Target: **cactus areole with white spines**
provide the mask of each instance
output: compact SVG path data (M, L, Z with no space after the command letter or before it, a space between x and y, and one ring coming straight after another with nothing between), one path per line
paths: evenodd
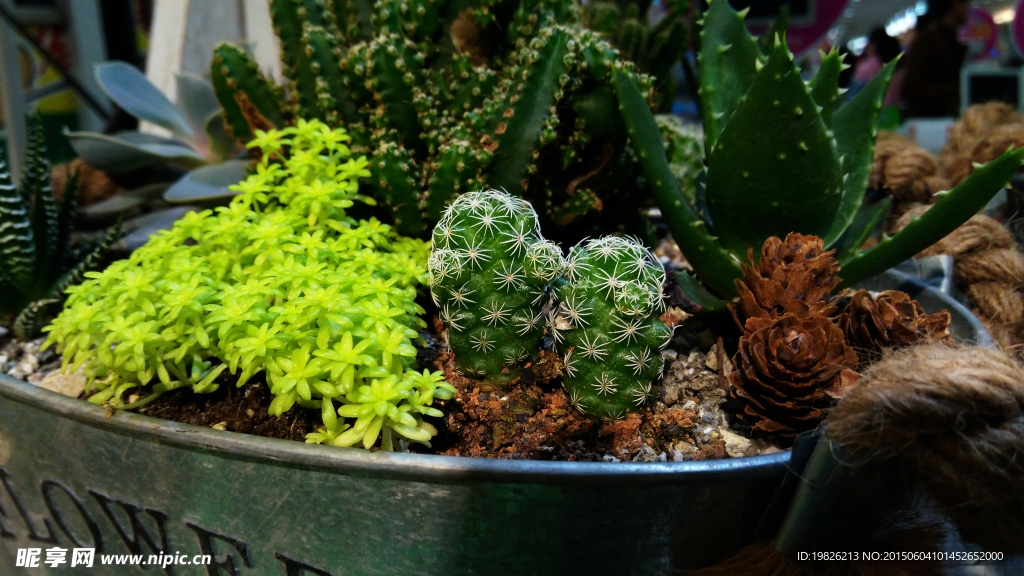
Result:
M564 362L563 381L573 407L586 416L612 420L645 405L663 366L660 351L668 342L673 331L657 318L665 308L663 296L664 270L653 254L634 239L609 237L586 241L572 249L567 263L558 247L541 236L536 214L528 202L494 190L464 194L448 209L433 232L433 248L428 264L432 297L448 330L447 337L458 372L498 385L519 376L519 366L539 352L546 325Z
M456 369L467 376L479 377L496 384L509 381L519 375L519 367L539 351L545 324L543 310L549 299L547 286L564 270L565 262L559 247L541 237L536 213L528 202L494 190L464 194L447 209L433 232L431 255L428 262L431 295L448 330L448 342L455 356Z
M587 241L571 249L566 273L552 284L558 303L550 329L564 360L563 382L572 404L582 414L601 419L619 419L630 410L643 407L651 396L653 383L661 374L663 362L660 352L669 342L673 331L658 318L665 309L662 289L665 279L664 269L652 253L636 240L619 237L606 237Z

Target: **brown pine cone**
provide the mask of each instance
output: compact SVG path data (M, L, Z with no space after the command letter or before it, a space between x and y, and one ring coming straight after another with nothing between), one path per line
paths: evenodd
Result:
M755 429L790 437L815 427L833 404L855 386L859 376L853 369L857 366L857 356L846 343L842 331L825 316L798 316L787 314L775 319L751 318L746 322L747 332L740 340L739 349L733 359L736 370L728 375L731 385L730 394L745 404L745 409L738 416Z
M885 350L910 346L926 340L945 342L950 340L949 324L951 318L949 312L945 310L935 314L925 314L920 304L905 293L897 291L884 291L875 299L865 290L860 290L853 295L847 311L840 316L839 323L849 342L856 349L863 365L874 360Z
M747 252L752 265L742 264L744 279L735 281L739 295L738 311L742 314L742 322L737 312L737 306L730 306L738 325L743 329L746 319L753 318L772 319L788 313L801 316L810 314L829 315L836 309L830 300L826 301L826 297L841 282L837 275L840 266L833 256L835 251L824 251L823 241L819 237L790 233L784 242L775 236L770 238L763 243L760 260L754 265L753 248Z

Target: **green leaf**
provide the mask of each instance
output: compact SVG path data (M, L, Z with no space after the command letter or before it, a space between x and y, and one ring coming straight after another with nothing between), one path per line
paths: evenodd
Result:
M836 107L839 94L839 76L842 70L842 59L837 49L833 48L827 55L822 52L822 63L818 72L810 82L811 96L821 109L820 113L825 124L831 126L834 112Z
M780 9L779 14L775 21L770 25L766 29L757 39L758 47L762 54L767 56L771 54L776 36L783 36L788 28L789 24L790 10L789 3L782 5Z
M65 292L68 287L79 284L84 280L84 273L98 269L110 247L121 236L121 224L119 220L107 233L103 238L90 247L88 254L71 269L54 282L45 293L44 300L57 300L62 302L65 297Z
M188 213L201 211L200 207L184 205L186 206L176 206L159 210L125 221L123 225L124 234L113 246L114 250L133 251L146 244L152 235L164 230L171 230L175 222Z
M694 303L701 307L700 313L719 313L727 310L727 302L716 297L709 292L687 272L684 270L675 273L677 283L680 287L687 298Z
M129 172L159 163L168 162L185 167L198 166L207 163L205 158L179 141L165 139L136 132L123 132L113 135L84 132L69 132L65 134L74 148L87 164L97 169L113 174Z
M872 205L862 205L856 214L852 222L835 246L837 260L843 260L853 256L879 226L885 217L892 202L892 197L886 197Z
M164 191L169 187L170 183L165 182L148 185L138 189L123 192L103 201L83 208L80 212L81 216L90 222L94 222L106 220L112 221L116 216L123 214L135 208L150 204L153 200L161 197Z
M74 227L78 207L77 202L80 180L80 170L69 173L57 210L57 232L56 245L57 253L60 259L58 263L58 269L61 273L72 264L68 260L68 248Z
M835 113L832 125L838 151L842 159L844 184L842 199L831 226L822 237L826 246L831 246L849 225L862 202L870 176L877 133L878 120L884 98L899 58L892 61L880 72L848 103Z
M211 116L220 112L221 108L212 84L206 79L191 73L177 73L176 78L177 106L184 115L192 131L194 141L201 144L204 136L207 123Z
M704 17L704 24L701 33L701 49L698 58L701 100L705 131L705 153L709 157L720 135L742 98L753 84L757 74L756 63L760 53L755 40L748 31L742 16L733 9L726 0L712 0Z
M61 272L59 264L56 260L58 253L63 247L58 247L57 243L59 234L58 223L58 213L52 193L50 181L47 177L39 181L33 192L31 219L36 248L35 283L49 283Z
M216 112L208 118L204 128L209 148L207 155L219 161L227 160L233 153L237 147L237 140L227 129L225 122L224 115L219 112Z
M841 262L842 286L853 285L876 275L912 257L942 239L982 209L995 194L1005 187L1014 173L1022 164L1024 152L1024 148L1014 151L1009 151L991 163L978 167L970 177L950 191L935 194L937 201L926 213L911 222L901 231L875 246Z
M175 203L206 201L232 197L238 193L227 189L232 185L237 184L245 179L250 160L232 160L219 164L215 164L198 168L190 172L167 189L164 195L164 200Z
M35 268L36 254L35 244L28 207L18 188L13 185L5 160L0 155L0 270L11 283L23 289L31 282L33 272Z
M194 134L182 112L170 102L164 94L156 87L136 68L124 62L114 61L97 64L95 68L95 77L103 91L120 107L137 119L147 121L167 129L179 136L187 138Z
M633 146L636 151L654 197L675 240L700 279L714 291L724 296L733 296L736 290L732 280L741 276L740 261L724 250L707 230L701 218L683 196L673 176L665 154L665 148L655 119L644 97L631 79L620 70L615 70L614 83L621 113Z
M779 40L770 59L760 70L754 83L730 119L709 159L706 180L706 196L708 209L715 231L724 247L737 257L743 258L752 246L757 253L766 238L773 236L784 238L790 231L821 236L827 231L842 196L841 167L834 140L826 127L785 43Z

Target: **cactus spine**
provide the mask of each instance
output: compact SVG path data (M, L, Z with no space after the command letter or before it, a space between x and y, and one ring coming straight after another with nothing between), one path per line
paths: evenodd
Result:
M622 69L644 94L653 94L653 79L637 73L596 33L556 23L577 20L571 0L510 0L499 5L492 0L449 3L427 0L386 0L378 2L331 0L271 0L271 16L281 42L287 90L270 85L242 50L224 44L217 48L211 71L227 123L242 142L252 138L257 130L291 124L302 118L344 125L352 137L351 152L370 156L374 174L369 183L383 202L380 216L406 235L423 235L458 194L483 188L483 182L527 199L537 210L540 221L564 241L615 230L647 231L644 216L645 186L609 89L612 69Z
M588 241L570 251L565 275L554 283L553 288L559 304L553 315L550 327L560 349L564 350L563 382L572 403L582 414L601 419L616 419L646 403L652 394L652 382L660 375L663 365L660 353L671 337L672 330L658 318L664 307L662 287L665 279L664 269L652 253L635 240L618 237L606 237Z
M464 194L450 206L433 232L432 253L428 261L431 295L448 330L448 342L454 354L457 369L468 375L481 376L491 383L501 384L518 376L520 364L539 351L544 331L543 308L548 300L547 286L563 270L565 263L559 248L541 236L536 214L528 202L494 190Z

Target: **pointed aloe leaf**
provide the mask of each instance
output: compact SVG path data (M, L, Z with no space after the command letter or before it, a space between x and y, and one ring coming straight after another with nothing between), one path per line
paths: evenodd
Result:
M664 145L655 119L643 95L630 78L620 70L615 70L614 83L620 111L652 192L673 237L700 279L715 292L724 297L732 297L736 290L732 280L741 276L740 261L724 250L707 230L702 220L695 210L685 199L679 189L666 158Z
M839 94L839 76L842 70L842 59L837 49L833 49L827 55L823 54L821 67L816 75L810 82L811 96L821 109L820 115L827 126L831 126L834 112L836 107Z
M843 260L853 256L879 226L884 218L892 202L892 197L886 197L872 205L862 205L856 214L852 222L835 246L837 260Z
M19 289L25 289L31 281L36 259L35 242L27 204L20 191L13 183L5 161L0 156L0 269Z
M168 188L164 194L164 200L173 203L179 203L209 201L232 197L239 194L228 187L237 184L245 178L250 161L246 160L231 160L223 163L204 166L191 171Z
M136 68L124 62L115 61L97 64L95 70L96 79L102 89L116 104L137 119L147 121L167 129L177 135L185 138L191 137L193 133L186 118L174 104Z
M709 157L722 131L742 98L753 84L757 74L756 63L760 53L755 40L748 31L742 16L733 9L726 0L712 0L704 17L704 24L701 33L701 49L698 58L701 104L705 130L705 153Z
M160 163L167 162L187 167L199 166L206 163L205 158L179 141L166 139L139 133L128 132L111 135L83 132L66 132L66 136L72 145L85 162L94 168L113 174L124 173Z
M688 299L701 307L700 313L717 313L727 311L727 302L716 297L709 292L694 278L687 271L680 271L675 274L676 281Z
M762 35L757 38L757 43L760 51L767 56L771 54L773 50L775 37L784 35L789 25L790 9L789 4L783 4L779 12L777 19L770 25L766 29Z
M937 201L928 211L908 224L904 229L875 246L841 262L841 275L844 286L852 285L876 275L912 257L940 240L981 210L995 194L1005 187L1016 170L1021 167L1024 156L1024 148L1013 151L1009 151L997 159L983 166L979 166L971 176L951 191L935 194Z
M860 206L869 181L878 129L879 114L898 59L894 59L881 71L848 103L835 113L831 127L835 137L838 150L843 162L843 196L831 227L822 237L826 246L831 246L849 225Z
M828 229L842 196L841 167L834 140L826 127L785 43L779 40L770 59L760 70L754 83L730 119L709 159L706 177L706 196L709 213L722 246L741 259L750 247L759 248L769 236L784 238L790 231L822 236Z

